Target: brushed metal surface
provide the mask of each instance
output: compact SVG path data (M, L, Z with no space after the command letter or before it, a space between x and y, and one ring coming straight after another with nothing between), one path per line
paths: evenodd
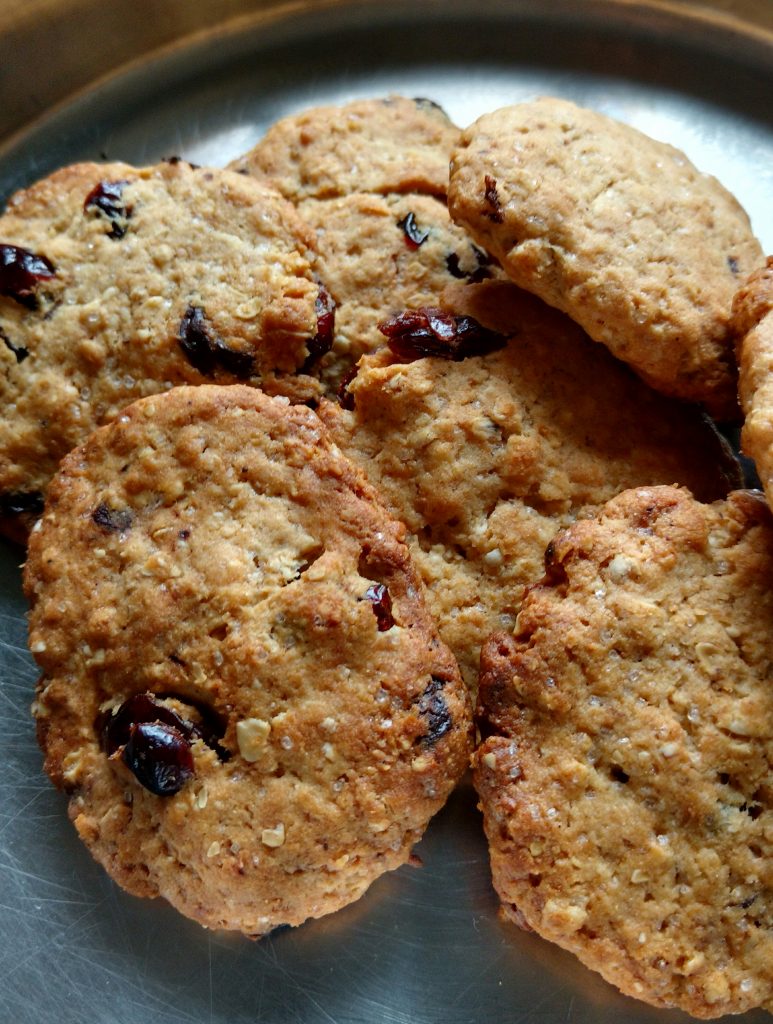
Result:
M739 195L768 251L773 251L773 42L771 2L710 4L610 2L406 2L237 3L94 4L93 1L0 3L0 198L66 161L97 157L143 162L176 153L200 163L220 164L250 146L272 119L303 106L395 91L437 99L460 124L498 105L550 91L596 107L677 145ZM379 881L359 903L326 919L276 933L259 943L202 930L159 902L142 902L119 892L82 848L66 818L65 801L45 781L28 711L36 674L25 644L24 605L19 583L20 550L0 543L0 1020L25 1024L190 1024L294 1024L479 1024L624 1024L688 1020L683 1014L659 1012L623 997L560 950L498 921L473 791L465 781L418 848L424 867L402 869ZM85 83L121 64L121 71L74 95ZM742 1019L760 1024L769 1017L757 1012Z

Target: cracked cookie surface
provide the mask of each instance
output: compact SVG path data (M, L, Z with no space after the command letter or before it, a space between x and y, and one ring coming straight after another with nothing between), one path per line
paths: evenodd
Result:
M762 252L740 203L713 177L699 172L679 150L654 140L631 127L567 101L547 97L486 114L464 131L452 158L449 197L451 216L500 262L512 280L566 313L659 391L702 404L718 419L737 419L736 374L729 323L732 298L739 283L762 261Z
M469 701L452 656L438 637L404 541L404 527L387 514L363 477L335 448L315 413L247 387L202 385L140 400L66 457L50 488L46 513L32 532L24 580L30 602L30 647L43 672L34 708L49 777L70 796L70 815L80 836L116 881L135 895L162 897L205 926L257 934L332 912L359 897L377 876L401 864L468 764L471 724Z
M773 1007L773 691L769 674L773 655L773 520L759 492L737 492L711 505L700 504L681 488L659 487L628 490L607 504L595 518L577 523L554 539L545 557L545 577L527 591L514 633L493 635L483 649L478 716L484 740L474 758L474 777L481 799L495 885L507 916L566 948L624 992L660 1007L676 1006L700 1018Z

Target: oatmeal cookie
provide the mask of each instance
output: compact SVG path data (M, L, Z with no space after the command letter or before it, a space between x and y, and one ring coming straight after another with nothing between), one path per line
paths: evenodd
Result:
M501 274L491 261L450 219L445 205L430 197L419 195L386 195L357 193L332 200L306 200L298 205L299 214L314 233L314 242L318 255L318 272L336 307L332 350L322 357L317 371L329 394L335 394L341 382L362 355L380 347L385 342L377 323L406 309L436 304L443 291L458 280L479 280Z
M739 392L745 419L741 436L744 450L754 461L769 503L773 505L773 371L773 257L769 257L766 266L753 273L736 295L733 302L733 325L737 340L740 371L739 380Z
M498 260L512 280L567 313L654 387L667 394L701 403L718 419L737 419L736 372L729 321L732 298L739 282L762 261L762 252L743 209L717 180L696 170L681 152L605 116L560 99L544 98L486 114L464 132L452 158L449 205L453 218Z
M405 528L387 514L362 476L338 451L313 411L245 386L203 385L141 399L66 457L49 490L46 512L32 533L23 584L31 602L30 647L43 672L34 707L47 773L70 796L70 814L81 838L118 883L137 896L161 896L206 927L232 929L253 935L329 913L358 898L377 876L401 864L468 764L472 713L454 660L437 635L404 541Z
M340 107L316 108L278 122L251 152L231 165L234 169L268 180L296 205L300 215L313 232L319 253L318 272L334 305L334 335L332 349L319 363L317 371L328 394L333 395L362 354L377 348L382 340L377 330L378 322L408 307L435 304L443 289L456 279L491 277L493 261L450 221L445 202L450 154L459 134L440 108L428 101L391 98L359 101Z
M455 653L470 688L476 685L480 643L492 630L511 627L519 608L523 586L538 575L545 547L557 528L591 511L626 487L650 483L682 483L709 501L741 483L737 464L727 446L701 413L654 392L600 346L594 345L570 319L507 282L488 281L476 285L460 284L445 291L446 306L502 334L500 349L461 359L415 358L385 350L364 358L344 397L348 410L325 400L319 410L342 450L363 468L392 510L410 529L413 558L423 577L444 640Z
M700 504L681 488L660 487L628 490L607 504L595 519L578 522L551 542L545 557L545 576L525 596L514 634L493 635L483 649L478 714L484 741L475 755L475 781L481 799L495 885L507 917L566 948L624 992L659 1007L675 1006L706 1019L773 1005L773 691L769 672L773 657L773 520L759 492L737 492L711 505Z
M199 169L178 161L138 170L125 164L80 164L63 169L12 198L0 222L0 400L5 411L0 426L0 525L22 536L41 507L46 487L62 456L132 400L183 383L248 381L303 399L317 393L316 381L299 373L320 348L317 311L319 287L312 274L309 233L290 204L263 184L229 172Z
M430 100L391 96L386 98L358 100L343 105L314 108L282 119L273 125L252 150L229 165L235 171L270 180L285 197L296 202L308 198L328 198L360 192L387 193L413 192L445 197L448 186L448 163L451 150L458 139L459 131L439 106Z

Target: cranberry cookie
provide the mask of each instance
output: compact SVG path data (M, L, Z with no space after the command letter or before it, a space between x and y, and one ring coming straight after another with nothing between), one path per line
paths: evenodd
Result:
M471 734L469 701L452 656L439 640L404 542L404 528L386 513L360 473L337 450L313 411L242 385L185 387L140 400L66 457L49 490L46 512L32 533L23 584L31 602L30 647L43 672L34 708L48 775L70 795L70 814L82 839L115 880L137 896L161 896L206 927L238 930L253 935L329 913L358 898L376 877L401 864L468 764Z
M476 686L480 644L490 631L513 626L524 586L538 574L546 545L557 529L590 512L624 488L649 483L682 483L708 501L741 484L736 460L709 422L698 411L653 392L563 315L507 282L488 281L477 285L462 284L446 290L445 302L457 314L409 314L391 328L391 348L364 359L344 395L348 410L324 401L319 413L333 431L340 448L363 468L392 510L411 530L413 558L427 585L441 634L456 655L469 686ZM454 329L462 347L453 348Z
M308 231L287 202L263 184L229 172L197 169L178 161L139 170L124 164L82 164L66 168L13 197L0 221L0 397L4 412L0 427L0 526L20 537L41 508L46 487L62 456L134 399L178 384L247 380L303 399L317 392L313 379L299 375L331 341L318 332L319 287L312 275Z
M336 306L332 350L321 359L318 371L329 394L335 394L342 380L350 373L361 356L380 347L384 341L378 323L406 309L436 304L444 290L458 280L474 281L502 274L490 260L449 217L445 204L424 195L387 195L357 193L328 201L306 200L298 206L298 212L314 233L320 275Z
M600 114L560 99L544 98L486 114L465 131L452 159L449 202L452 217L498 260L512 280L568 314L650 384L664 393L700 403L719 419L738 419L735 364L729 322L732 298L739 282L762 261L762 252L743 209L715 178L698 172L680 151Z
M700 504L681 488L663 487L625 491L592 519L576 523L552 542L545 555L545 578L527 591L514 634L494 635L483 648L478 717L484 741L475 755L475 780L481 799L495 885L507 917L568 949L624 992L659 1007L678 1007L700 1018L773 1007L773 693L770 675L773 653L773 519L760 494L740 491L713 505Z
M450 154L459 134L440 108L428 101L391 98L359 101L340 107L317 108L278 122L248 155L232 164L233 168L268 180L297 205L298 212L312 230L319 255L319 272L334 307L334 337L332 351L323 358L318 369L328 394L334 394L360 357L382 344L377 322L410 307L435 304L444 288L456 279L491 276L491 261L450 219L445 204Z

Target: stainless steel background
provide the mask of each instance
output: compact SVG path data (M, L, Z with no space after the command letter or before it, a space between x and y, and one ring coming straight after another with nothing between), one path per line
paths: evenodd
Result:
M141 162L176 153L198 162L219 164L247 148L273 119L306 105L395 91L437 99L460 124L499 105L549 91L592 105L680 146L742 198L768 251L773 251L773 0L723 0L701 7L686 3L411 0L384 4L327 0L283 4L236 0L96 3L92 0L0 0L0 198L66 161L97 157ZM199 1024L318 1024L480 1024L596 1024L687 1020L680 1013L655 1011L622 997L563 952L498 921L473 792L464 783L417 848L425 866L403 869L379 881L359 903L327 919L276 933L259 943L202 930L159 902L141 902L118 891L83 850L66 818L65 802L45 781L28 711L36 673L25 646L24 604L19 583L20 549L0 543L0 1024ZM83 86L120 65L121 70L78 93ZM771 1019L759 1012L743 1019L751 1024Z

